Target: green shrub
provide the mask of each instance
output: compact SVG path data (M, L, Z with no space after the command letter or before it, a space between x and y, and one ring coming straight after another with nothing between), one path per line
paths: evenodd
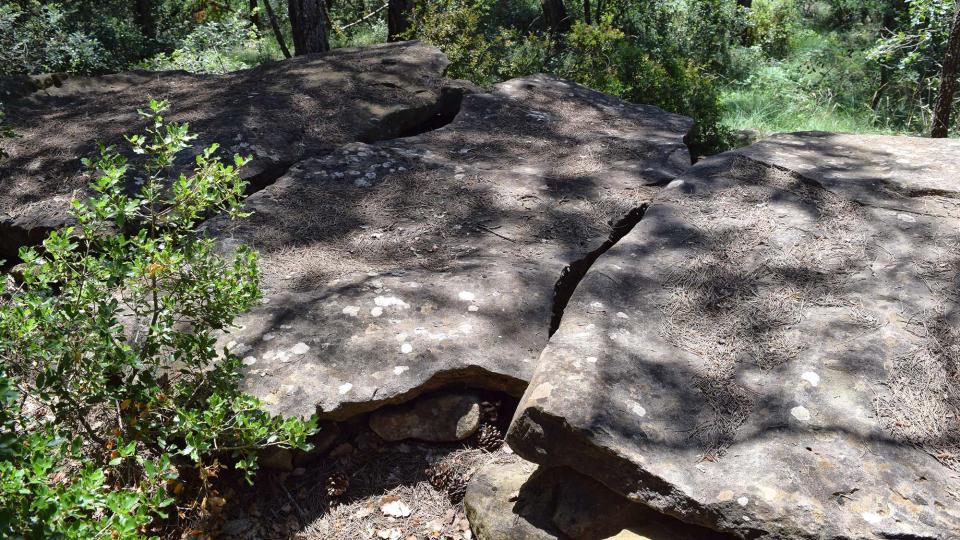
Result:
M237 172L248 160L235 155L231 165L219 161L216 144L197 155L193 175L173 173L174 158L194 139L185 126L163 122L166 103L153 101L144 115L151 122L145 133L127 138L144 165L135 167L111 148L103 148L98 160L83 160L93 176L91 200L73 202L75 225L50 234L41 249L21 249L22 281L5 280L0 291L0 360L6 371L0 382L0 393L7 404L2 417L4 438L0 439L0 537L131 538L144 536L164 518L174 496L198 498L196 507L214 510L224 502L210 482L221 468L231 466L253 477L259 451L267 447L304 447L315 422L271 417L256 399L239 392L241 361L227 351L217 352L215 335L260 299L257 255L243 247L228 259L218 254L213 242L198 231L202 218L218 212L242 218L241 200L245 187ZM142 186L132 195L127 190L131 176Z
M182 40L177 48L167 53L160 53L140 63L140 67L152 70L183 70L194 73L225 73L253 67L267 60L279 57L277 53L257 31L246 17L235 13L220 20L212 20L199 25Z
M767 55L776 58L783 58L791 51L791 41L801 27L800 10L795 0L754 0L748 12L748 24L747 29L748 45L759 45Z
M51 72L66 72L82 74L92 74L122 70L143 55L147 45L145 37L134 23L131 8L132 3L118 0L80 0L58 3L33 0L0 3L0 74L33 74Z
M669 111L692 116L698 124L693 143L697 152L711 152L726 146L726 132L720 124L721 112L716 77L707 66L685 59L682 55L648 49L634 36L629 36L614 24L609 14L592 26L577 20L566 35L556 39L548 35L495 26L489 15L491 7L487 0L467 1L447 0L428 4L418 15L415 35L442 48L451 60L449 75L488 85L507 79L541 72L556 75L633 102L659 106Z

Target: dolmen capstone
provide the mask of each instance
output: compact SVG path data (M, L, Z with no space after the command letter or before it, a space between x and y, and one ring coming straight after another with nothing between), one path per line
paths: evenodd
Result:
M521 395L547 339L554 312L555 287L565 267L604 248L623 220L691 164L685 140L693 121L654 107L630 104L575 84L545 76L532 76L501 83L492 92L467 95L453 123L419 135L374 143L350 143L325 156L298 161L281 179L246 200L252 216L242 221L213 220L208 227L227 250L242 242L260 251L265 303L239 321L240 327L224 340L249 365L243 388L264 401L273 413L341 420L387 405L404 402L432 389L459 384Z
M11 99L0 96L7 116L6 121L18 137L1 141L10 158L0 163L0 259L13 259L22 245L39 244L49 231L67 223L70 198L85 196L89 178L84 177L79 158L96 155L99 142L129 153L123 136L142 132L145 122L137 113L151 98L170 101L169 122L189 122L191 131L197 135L190 152L183 152L177 165L192 166L194 155L215 141L225 150L251 156L254 160L240 171L255 190L266 186L302 157L325 152L351 141L391 138L428 128L441 117L454 114L464 91L471 85L443 78L449 60L438 48L417 42L402 42L302 56L224 75L137 71L96 77L67 77Z
M960 538L960 289L960 141L897 137L799 133L776 136L747 148L706 158L661 191L629 234L597 260L576 289L524 395L507 438L519 455L544 467L569 467L627 498L681 520L744 538Z

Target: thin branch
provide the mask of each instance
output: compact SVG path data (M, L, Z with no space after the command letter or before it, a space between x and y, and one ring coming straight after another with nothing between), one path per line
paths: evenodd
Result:
M337 32L341 33L348 28L361 23L365 21L387 8L389 4L387 3L382 6L358 20L341 27L336 28Z

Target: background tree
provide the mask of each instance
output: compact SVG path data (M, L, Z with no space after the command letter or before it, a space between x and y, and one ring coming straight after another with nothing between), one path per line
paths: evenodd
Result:
M270 3L270 0L263 0L266 11L277 42L285 58L291 58L290 52L287 46L280 26L275 13Z
M960 62L960 0L958 0L955 10L953 24L941 70L941 76L939 93L934 111L931 136L935 138L943 138L948 136L950 119L957 82L957 73Z
M328 31L328 23L325 2L321 0L288 0L288 7L294 45L294 55L301 55L319 52L325 52L330 50Z
M562 34L570 30L571 24L563 0L540 0L545 25L553 34Z
M389 0L387 20L388 28L388 42L394 42L404 39L404 34L408 32L411 26L412 13L414 6L414 0Z

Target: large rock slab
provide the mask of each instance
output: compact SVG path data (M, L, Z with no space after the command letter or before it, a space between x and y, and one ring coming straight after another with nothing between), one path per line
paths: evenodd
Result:
M960 349L957 306L960 263L960 168L960 141L803 133L781 136L703 161L660 193L637 226L593 266L575 292L525 394L508 435L510 446L532 462L576 469L621 494L687 521L748 538L953 538L960 535Z
M134 72L91 78L60 78L6 106L7 120L19 137L2 142L11 157L0 165L0 258L15 256L19 245L38 243L49 230L65 223L70 197L84 194L88 180L81 175L80 159L96 152L97 143L114 144L124 150L123 134L141 133L145 121L136 114L150 98L170 100L169 120L190 123L192 131L202 137L193 143L196 153L212 142L219 142L225 150L255 157L243 171L255 191L272 181L303 156L320 154L347 142L377 140L407 134L456 111L464 86L441 78L449 61L437 48L416 42L404 42L357 49L340 49L326 54L304 56L225 75L197 75L184 72ZM184 156L184 164L192 163L192 156Z
M553 312L554 287L565 266L603 246L618 220L649 200L662 185L689 167L689 154L683 141L693 122L653 107L630 104L573 84L540 75L500 84L493 93L467 96L453 124L412 138L346 146L326 157L301 161L274 184L247 199L254 216L236 223L218 219L209 225L225 247L246 242L261 252L267 303L239 321L243 326L228 339L250 366L244 389L262 398L273 412L341 419L388 404L406 401L432 388L460 383L503 390L520 396L546 341Z

